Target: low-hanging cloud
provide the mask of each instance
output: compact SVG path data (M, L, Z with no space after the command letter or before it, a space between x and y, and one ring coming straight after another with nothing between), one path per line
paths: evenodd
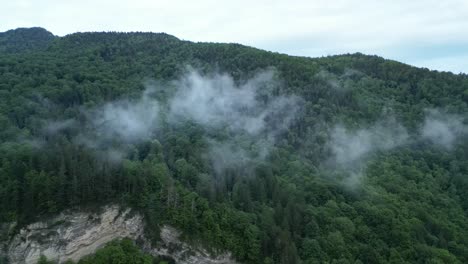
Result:
M248 153L245 149L236 144L232 142L222 142L213 140L209 140L209 151L205 157L209 160L216 175L222 174L225 169L242 167L241 165L246 165L252 161L252 154Z
M79 131L72 140L75 144L82 145L90 149L93 149L95 154L101 159L114 163L118 163L126 156L131 144L135 144L149 140L153 137L154 132L158 129L160 122L160 105L158 101L151 96L152 89L147 89L140 97L131 99L123 99L106 103L104 105L88 109L82 109L82 115L85 119L80 124Z
M150 139L152 134L159 127L160 105L156 99L150 97L151 90L146 90L138 100L124 100L108 103L103 106L91 111L87 113L89 119L94 129L101 139L113 140L118 140L127 143L133 143Z
M251 135L257 135L267 129L272 129L275 133L285 129L289 125L297 111L299 98L292 96L271 96L271 89L279 82L275 79L273 70L260 73L242 84L237 85L231 76L224 74L214 74L210 76L203 76L198 72L191 70L180 80L175 83L179 90L169 103L170 120L190 119L208 128L217 128L224 126L235 132L245 132ZM281 122L276 122L279 117Z
M56 134L66 129L74 127L76 125L76 121L73 119L68 119L64 120L59 120L51 121L49 120L45 121L45 123L43 127L43 132L48 135L55 134Z
M355 130L349 129L342 125L337 125L331 130L330 139L328 145L331 155L327 163L328 167L332 167L333 169L344 170L350 175L342 181L347 186L355 187L359 185L367 162L374 152L387 151L403 145L416 143L422 140L426 140L437 146L438 146L450 151L460 137L468 135L468 126L463 122L464 120L462 116L454 114L449 114L438 109L427 109L425 112L425 118L420 129L415 131L414 137L410 137L406 129L393 118L390 118L385 121L380 121L368 128Z
M298 114L301 107L301 101L299 97L282 95L272 96L273 90L277 88L280 82L275 78L275 72L270 70L259 73L251 79L237 84L228 74L213 74L205 77L196 71L190 70L185 76L176 82L178 90L169 102L169 121L175 123L187 120L191 120L207 129L227 129L231 135L230 139L221 140L207 139L209 147L207 155L216 173L220 173L225 169L234 166L241 167L256 161L264 160L274 145L278 135L287 130Z
M426 112L426 116L423 125L421 129L421 134L423 138L428 140L440 147L447 149L451 149L456 142L456 141L460 136L468 134L468 126L463 123L463 118L458 115L445 113L437 109L427 109Z
M68 119L54 119L38 120L42 125L39 137L21 141L37 148L45 147L48 139L58 136L66 135L70 141L77 145L92 149L97 158L113 163L117 163L127 156L128 152L132 144L136 144L151 139L159 126L160 120L160 104L152 95L153 89L147 89L139 96L135 98L122 99L106 103L102 105L89 108L81 107L79 116Z
M384 123L382 122L378 123L366 129L350 130L341 125L337 125L332 131L331 136L331 141L329 144L333 155L332 159L335 164L342 166L351 166L364 159L370 154L377 151L389 150L393 148L401 145L407 142L409 138L408 133L404 127L393 120Z
M360 184L366 163L374 153L381 151L387 151L405 144L409 142L409 135L405 127L398 123L394 118L378 122L373 125L363 129L349 129L340 124L335 126L332 130L330 135L330 139L328 146L331 152L331 156L327 162L327 166L335 170L344 170L349 175L343 180L343 184L348 187L355 188Z
M81 118L62 120L45 120L43 132L48 135L61 133L67 129L76 131L71 138L74 143L93 149L108 160L117 161L124 157L130 145L150 140L157 135L163 122L172 126L176 129L184 129L178 125L189 121L197 124L205 129L208 149L206 157L211 163L217 172L234 164L242 166L256 160L265 160L279 135L287 130L299 112L302 100L292 95L277 95L280 83L273 70L266 70L245 81L235 81L230 75L217 73L205 75L189 67L185 74L179 79L166 86L158 87L150 86L137 98L113 101L97 107L81 109ZM158 89L172 89L167 100L161 101L156 98ZM228 132L227 137L215 139L211 134L216 135L218 130Z

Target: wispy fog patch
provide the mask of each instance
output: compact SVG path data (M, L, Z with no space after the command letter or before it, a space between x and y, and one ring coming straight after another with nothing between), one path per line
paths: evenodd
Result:
M98 136L99 140L116 140L128 143L140 142L149 139L158 126L159 122L159 115L160 111L159 104L156 100L149 97L149 91L147 91L137 100L124 100L108 103L103 106L88 112L87 115Z
M297 111L297 103L299 99L293 96L280 96L272 97L270 88L278 84L273 71L266 71L241 84L236 84L228 74L214 74L207 76L203 76L196 71L191 70L177 82L178 91L169 103L169 117L173 122L182 119L191 119L208 128L218 128L224 126L235 132L245 132L252 135L257 135L262 132L270 125L275 125L277 129L284 129L284 126L288 126ZM280 127L276 121L278 115L282 115Z
M302 101L297 96L274 95L274 91L280 84L273 70L264 71L258 74L251 79L245 81L235 82L232 77L226 74L201 75L198 71L189 70L186 75L176 82L177 91L174 96L169 102L169 121L175 124L189 120L193 121L209 130L227 129L231 136L228 140L217 140L208 137L209 149L205 156L213 167L216 174L221 174L228 168L248 168L254 162L265 160L275 143L277 136L286 131L297 116L300 110Z
M204 157L208 160L213 168L216 175L222 175L226 169L234 169L248 173L251 173L254 165L265 161L274 146L274 141L266 138L244 138L242 139L236 138L231 140L222 141L210 139L207 139L209 148Z
M158 102L151 97L152 90L148 89L138 98L132 99L124 99L106 103L103 105L92 108L81 108L81 118L76 119L56 120L42 120L42 131L43 135L53 135L63 133L66 129L73 130L70 134L74 143L86 146L93 149L100 150L108 149L113 144L130 144L142 142L149 139L159 126L160 107ZM119 155L112 154L114 157Z
M74 132L67 134L74 143L94 150L106 160L117 161L126 156L127 150L131 149L131 145L150 140L157 136L163 123L174 129L184 129L179 125L188 121L196 123L210 133L204 136L209 146L206 157L218 172L233 165L242 166L257 160L263 160L267 157L277 138L288 129L300 112L303 102L299 97L292 95L279 95L280 82L274 70L266 70L247 80L234 80L230 75L221 73L203 74L189 67L185 74L175 81L168 83L151 82L150 87L137 98L112 101L96 107L81 109L81 117L76 119L44 121L43 131L46 135L61 133L70 128ZM220 139L208 135L228 135ZM164 98L161 102L158 98Z
M344 92L348 91L352 88L349 82L350 79L354 79L363 77L365 75L359 71L353 69L347 68L342 72L344 73L341 74L337 74L324 70L319 71L315 76L315 77L329 85L329 87L338 92Z
M402 145L409 141L409 136L407 130L394 119L392 118L385 121L381 121L373 125L363 129L349 129L342 125L337 125L332 129L328 146L331 152L331 158L327 161L328 166L334 169L343 170L349 174L348 178L344 180L344 184L351 184L355 187L359 182L366 163L371 155L379 151L386 151Z
M243 148L233 142L223 142L211 140L209 142L209 151L205 157L209 160L213 168L215 173L218 175L222 174L225 169L241 167L238 165L246 165L252 161L252 155L247 151Z
M45 141L41 139L28 137L20 136L16 141L15 143L24 144L36 149L40 149L44 147L45 147L46 143Z
M116 148L106 148L108 149L98 150L99 157L100 157L111 164L116 164L118 163L127 156L125 149L121 148L120 149Z
M65 120L61 120L49 121L50 120L45 121L45 124L43 130L46 134L55 134L60 132L64 130L65 129L71 128L76 125L76 121L73 119L69 119Z
M227 140L218 140L207 138L210 147L206 157L211 163L216 173L220 173L227 168L246 166L255 161L260 161L265 159L276 142L278 136L287 130L297 116L301 107L302 100L295 96L273 95L273 90L279 86L279 82L275 77L275 73L271 70L262 72L248 80L236 83L231 76L224 74L213 74L205 76L194 70L189 70L186 75L176 82L177 91L168 104L169 108L168 119L174 124L187 120L191 120L208 129L227 129L232 137Z
M404 127L392 120L385 123L378 123L368 128L355 130L347 129L341 125L336 125L331 134L331 141L330 145L333 156L333 161L338 165L349 166L355 164L371 153L382 150L388 150L401 145L408 141L409 135Z
M151 96L153 90L147 89L140 97L132 99L124 99L107 103L101 106L89 109L82 109L82 113L85 118L80 125L80 130L71 140L76 144L81 145L94 150L95 154L101 159L113 163L118 163L126 156L131 148L131 144L137 144L151 139L159 127L160 123L160 103Z
M463 135L468 134L468 126L463 123L463 119L460 115L448 114L436 109L426 109L426 115L424 123L421 129L421 133L422 137L443 148L447 149L451 149L455 143L458 137Z
M179 90L170 103L170 118L174 119L183 118L190 118L204 126L220 126L224 124L235 130L245 130L254 133L258 132L263 126L263 120L260 118L255 120L256 116L246 114L255 110L256 104L254 87L246 86L243 90L236 87L233 80L230 76L217 74L207 78L194 71L192 71L182 78L178 83Z

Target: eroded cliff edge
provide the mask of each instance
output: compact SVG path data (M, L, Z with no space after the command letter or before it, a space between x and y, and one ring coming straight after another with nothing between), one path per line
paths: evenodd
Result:
M180 241L180 234L176 229L166 225L161 228L161 241L156 245L152 245L145 236L143 216L129 209L123 209L116 205L110 205L102 208L97 212L84 211L66 212L45 221L33 223L23 228L7 242L3 246L3 253L8 259L10 263L20 263L35 264L42 255L61 264L68 260L77 261L83 257L92 253L114 239L125 238L133 239L145 251L155 256L165 256L173 259L176 263L189 264L203 263L220 264L235 263L229 253L218 256L214 256L202 248Z

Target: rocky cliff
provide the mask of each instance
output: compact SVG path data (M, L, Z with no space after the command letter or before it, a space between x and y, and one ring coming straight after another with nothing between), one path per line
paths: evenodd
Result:
M183 242L179 239L181 233L169 226L162 226L161 231L161 242L154 246L145 238L143 216L128 209L123 210L118 205L105 206L98 212L65 212L46 221L38 222L29 225L20 230L4 247L5 254L11 263L36 263L41 255L60 263L70 260L77 261L81 258L92 253L114 239L129 238L139 242L143 250L155 256L165 256L171 258L177 263L190 264L205 263L212 264L235 263L229 254L214 256L203 249Z

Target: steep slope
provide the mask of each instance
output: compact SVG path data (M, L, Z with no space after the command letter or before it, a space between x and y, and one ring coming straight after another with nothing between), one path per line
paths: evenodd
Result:
M139 214L126 209L122 209L115 205L111 205L100 208L96 212L82 211L68 211L46 221L33 223L21 229L6 246L9 250L5 253L11 263L19 263L34 264L38 262L41 256L45 256L50 261L65 263L72 261L77 262L81 259L94 253L108 243L117 239L128 238L139 242L142 249L155 256L163 256L172 259L178 263L194 264L199 263L214 264L235 263L228 254L217 257L211 255L201 248L192 247L179 240L179 231L169 226L162 226L161 231L161 242L156 245L152 246L149 240L145 237L143 217Z
M55 38L53 34L44 29L39 27L33 28L20 28L0 33L0 52L11 53L15 53L29 51L31 52L41 50L47 48Z
M110 33L77 33L54 39L46 48L16 53L0 52L0 223L17 222L19 227L70 208L117 203L131 207L145 217L147 238L157 242L161 226L172 225L181 231L181 239L219 254L228 249L240 263L468 263L468 76L421 69L375 56L355 54L317 58L293 57L235 44L193 43L162 33ZM0 50L9 46L0 43Z

